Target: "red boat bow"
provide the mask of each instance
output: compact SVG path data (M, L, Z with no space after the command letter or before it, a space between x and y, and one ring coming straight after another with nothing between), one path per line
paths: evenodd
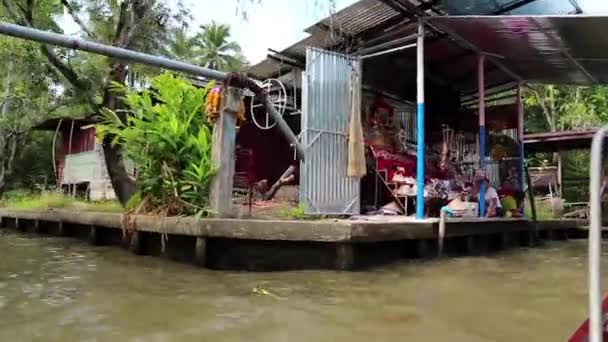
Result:
M571 342L587 342L589 339L589 319L585 320L570 338L568 341ZM602 306L602 312L603 340L608 342L608 296L603 299Z

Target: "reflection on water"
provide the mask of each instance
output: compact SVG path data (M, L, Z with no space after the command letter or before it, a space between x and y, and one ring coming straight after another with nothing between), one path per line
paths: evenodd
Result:
M366 272L305 271L272 273L242 273L209 271L152 257L137 257L114 247L94 247L69 239L30 237L0 233L0 341L343 341L564 341L586 315L586 241L554 243L542 248L522 250L490 257L462 258L429 262L404 263Z

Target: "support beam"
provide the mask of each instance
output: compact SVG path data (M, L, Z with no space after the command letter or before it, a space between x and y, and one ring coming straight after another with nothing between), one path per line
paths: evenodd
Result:
M0 21L0 34L33 41L41 43L65 47L65 48L85 51L130 62L142 64L185 73L222 81L227 79L230 74L227 73L153 55L141 53L125 49L84 40L76 37L72 37L51 32L44 31ZM301 160L304 160L304 149L291 129L282 116L273 106L269 98L267 98L265 103L268 111L279 128L289 142L294 145Z
M417 171L416 175L417 181L416 214L417 219L424 219L424 190L425 168L425 123L424 125L425 107L424 80L424 32L425 30L423 21L421 19L418 24L417 53L417 114L416 118L417 126Z
M196 239L195 250L195 264L201 267L205 267L207 263L206 264L207 258L207 239L203 237L197 237Z
M520 158L518 171L519 173L519 188L522 192L524 189L524 176L525 172L524 167L525 158L524 139L524 110L522 88L522 84L523 83L519 82L517 88L517 123L518 127L517 129L517 133L519 148L519 158Z
M100 244L100 240L99 227L98 229L95 225L91 225L89 229L89 232L88 241L90 244L95 246Z
M63 237L68 235L68 231L63 221L58 221L57 224L57 235Z
M221 217L228 217L232 215L232 196L235 167L236 127L236 118L241 102L242 90L236 88L229 87L223 88L221 109L219 117L213 128L212 153L212 163L217 169L216 173L211 183L210 192L210 203L213 212Z
M478 64L478 103L479 125L479 166L481 171L483 171L485 178L485 169L486 141L485 118L485 55L479 55ZM484 218L486 211L485 194L486 192L484 179L482 180L480 185L479 198L479 216Z
M336 269L341 270L349 270L353 269L354 265L354 246L349 243L340 243L336 245Z
M143 248L142 233L138 231L133 231L131 235L130 243L129 248L131 252L138 255L142 255L143 253Z

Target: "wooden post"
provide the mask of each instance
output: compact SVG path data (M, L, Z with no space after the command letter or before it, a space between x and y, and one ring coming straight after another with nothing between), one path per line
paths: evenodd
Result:
M424 239L426 240L419 240L418 243L418 255L420 258L427 259L431 259L436 257L437 255L437 247L439 246L435 245L435 240L428 240Z
M211 208L218 216L223 217L232 215L232 201L233 181L235 169L236 120L236 116L240 108L242 92L242 90L237 88L228 87L223 89L221 106L219 117L213 128L212 153L212 159L213 163L216 168L216 174L211 182L210 197Z
M18 217L15 217L15 229L18 231L22 231L22 227L23 228Z
M438 257L441 257L443 253L444 246L444 242L446 231L446 221L447 217L446 213L442 210L440 212L439 228L438 233Z
M500 239L501 249L509 249L513 247L513 244L512 233L508 232L504 232L500 234Z
M467 254L470 255L476 255L478 254L477 247L475 239L475 236L471 235L466 237L466 246Z
M40 224L39 219L38 221L37 219L33 221L33 232L36 233L40 233Z
M205 267L206 265L207 247L207 242L206 238L202 237L197 237L196 239L195 252L195 264L201 267Z
M341 270L351 270L354 266L354 248L352 244L343 243L339 243L336 247L336 269Z
M58 221L57 224L57 231L59 236L67 236L67 229L64 224L63 221Z
M138 231L133 231L131 235L130 246L129 250L130 249L134 254L141 255L143 254L142 241L141 233Z
M91 225L89 229L89 235L88 240L90 244L95 245L99 245L100 241L99 236L99 231L97 227L93 225Z

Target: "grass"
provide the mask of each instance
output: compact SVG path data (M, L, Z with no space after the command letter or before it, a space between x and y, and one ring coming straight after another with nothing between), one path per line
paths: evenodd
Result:
M278 211L277 215L279 218L295 220L301 220L306 218L305 209L302 205L295 207L289 206L285 206Z
M114 201L103 201L93 202L76 199L63 193L55 192L44 192L37 194L16 191L7 193L0 201L0 207L18 210L36 210L59 209L65 209L97 212L120 213L124 211L118 202Z
M546 206L542 205L537 202L536 204L536 208L537 220L540 221L554 220L556 218L550 206ZM529 201L527 199L526 201L525 210L525 214L527 218L532 218L532 213Z

